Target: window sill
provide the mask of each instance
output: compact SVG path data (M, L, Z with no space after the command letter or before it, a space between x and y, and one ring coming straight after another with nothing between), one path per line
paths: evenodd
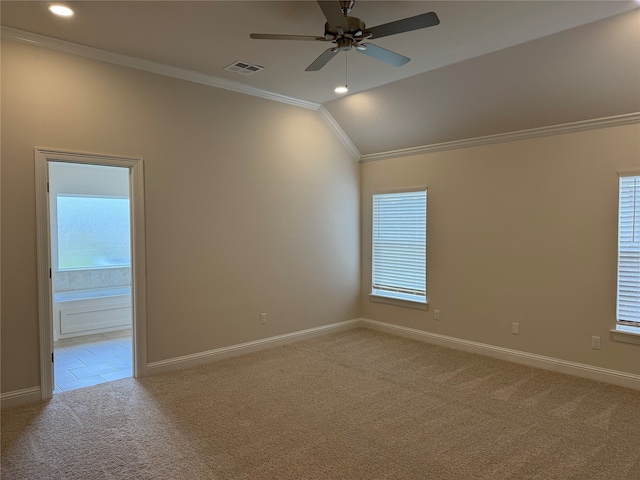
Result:
M371 302L391 305L403 307L423 310L427 309L428 302L415 301L397 298L371 293L369 296Z
M629 327L631 330L611 329L611 332L613 340L626 343L630 343L640 345L640 329L633 329L639 332L632 331L633 327Z

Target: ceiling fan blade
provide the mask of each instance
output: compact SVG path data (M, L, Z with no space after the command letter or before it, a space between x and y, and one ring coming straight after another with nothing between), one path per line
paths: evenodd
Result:
M368 47L364 50L356 50L359 52L381 61L389 64L393 66L399 67L409 62L410 58L391 51L375 45L373 44L367 43L362 45Z
M329 48L323 52L320 56L305 69L305 71L317 71L324 67L337 53L333 48Z
M369 28L364 32L372 34L371 38L375 39L396 34L438 25L440 21L437 15L433 12L427 13L384 24Z
M317 2L322 10L329 24L330 25L337 28L342 28L343 32L347 32L349 28L341 7L340 2L336 0L330 1L322 1L318 0Z
M251 33L249 38L256 39L281 40L292 40L315 41L329 41L323 37L310 36L304 35L289 35L271 34L267 34Z

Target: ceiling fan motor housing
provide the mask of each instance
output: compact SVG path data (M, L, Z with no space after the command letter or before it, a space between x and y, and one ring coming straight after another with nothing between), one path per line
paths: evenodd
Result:
M364 38L363 33L365 32L366 26L364 22L358 18L354 17L346 16L344 17L348 27L347 31L342 32L342 29L331 25L327 22L325 25L325 33L324 37L328 40L334 40L344 36L349 38L360 39Z

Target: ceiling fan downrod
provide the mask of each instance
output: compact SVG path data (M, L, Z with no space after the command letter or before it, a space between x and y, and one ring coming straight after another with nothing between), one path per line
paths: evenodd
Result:
M355 3L355 0L345 0L347 1L340 0L340 6L345 16L349 14Z

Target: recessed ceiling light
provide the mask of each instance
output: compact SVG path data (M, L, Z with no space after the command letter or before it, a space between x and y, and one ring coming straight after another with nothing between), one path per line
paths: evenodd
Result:
M65 17L69 17L74 15L74 13L72 9L63 5L53 4L48 7L50 11L56 15Z
M348 92L348 89L346 85L344 86L340 86L335 88L334 90L336 93L343 94Z

